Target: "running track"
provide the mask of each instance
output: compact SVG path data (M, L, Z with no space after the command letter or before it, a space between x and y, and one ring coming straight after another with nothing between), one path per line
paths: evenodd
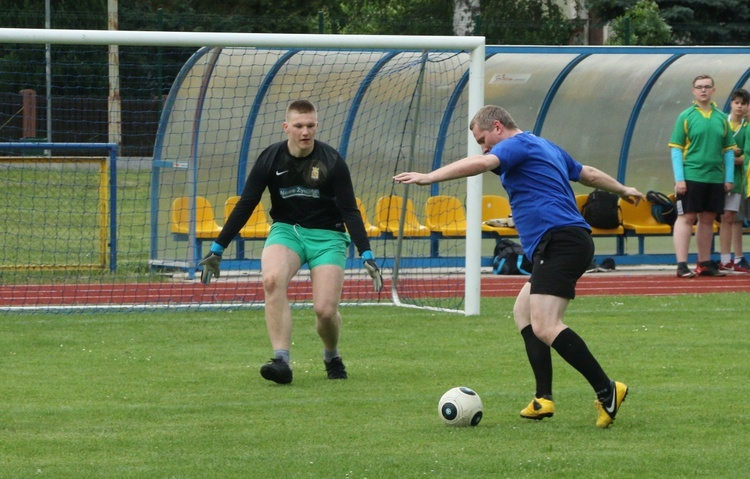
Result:
M57 285L24 285L0 286L0 308L87 305L175 305L196 304L205 305L218 302L263 302L262 288L258 280L239 282L217 281L208 286L195 282ZM700 277L688 279L677 278L673 273L634 273L613 272L588 274L578 281L577 296L612 295L657 295L696 294L726 292L750 292L750 275L730 275L719 278ZM482 275L482 297L514 297L528 278L521 276L506 276ZM362 279L346 281L342 300L376 301L389 302L390 285L387 280L384 289L379 295L373 292L371 281ZM431 297L445 297L463 294L463 282L453 278L431 280L429 287ZM299 301L308 301L311 295L310 282L303 280L292 284ZM417 282L410 285L404 279L403 284L409 289L425 288L425 283Z

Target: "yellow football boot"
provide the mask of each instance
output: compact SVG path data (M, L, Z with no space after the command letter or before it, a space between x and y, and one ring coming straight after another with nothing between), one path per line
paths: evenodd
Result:
M610 426L614 420L617 413L628 392L628 387L623 383L614 381L614 392L611 398L607 402L607 404L603 404L599 399L595 400L595 405L598 411L598 415L596 423L596 427L602 428L606 428Z
M539 420L548 417L553 417L555 410L554 402L552 400L543 398L534 398L529 405L520 412L521 417L528 419Z

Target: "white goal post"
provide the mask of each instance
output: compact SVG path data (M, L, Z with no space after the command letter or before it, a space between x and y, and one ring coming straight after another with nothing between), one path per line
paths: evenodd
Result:
M484 81L485 47L484 37L428 36L279 34L125 31L38 29L25 29L1 28L0 33L0 44L37 44L92 45L198 47L233 47L279 49L323 49L346 50L350 49L461 52L470 56L467 87L468 117L472 116L484 103ZM465 252L463 314L476 316L480 311L482 237L481 232L481 208L482 186L481 176L466 179L466 221ZM466 155L482 154L466 124L465 128L467 141ZM394 289L393 301L398 304L400 299ZM458 158L446 158L448 162Z

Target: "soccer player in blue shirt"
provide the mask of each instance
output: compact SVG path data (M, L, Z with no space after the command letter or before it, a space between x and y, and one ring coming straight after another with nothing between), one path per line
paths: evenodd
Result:
M406 172L394 176L394 182L423 185L480 174L489 171L498 175L508 194L513 215L523 249L533 262L532 274L519 293L514 306L514 319L523 339L536 382L536 396L521 413L523 418L539 420L553 415L555 410L552 394L552 349L586 378L596 393L597 427L610 427L629 389L624 383L613 380L606 374L581 337L563 323L563 317L570 300L574 299L576 283L589 266L594 256L594 244L590 234L590 228L579 212L570 181L612 192L629 202L645 200L645 196L635 188L622 185L615 179L594 167L582 165L561 148L551 142L519 129L509 113L499 106L488 105L480 109L470 122L470 130L485 154L467 157L428 173Z

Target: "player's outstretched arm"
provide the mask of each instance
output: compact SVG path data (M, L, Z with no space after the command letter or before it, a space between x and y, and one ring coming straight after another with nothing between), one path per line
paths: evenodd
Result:
M584 165L581 171L579 182L583 185L608 191L616 194L626 201L637 205L642 200L646 200L645 195L633 187L625 186L609 175L594 167Z
M462 178L479 174L489 171L499 166L500 160L494 155L488 154L486 155L478 155L467 157L446 165L429 173L406 172L395 175L393 178L396 183L427 185L448 180Z

